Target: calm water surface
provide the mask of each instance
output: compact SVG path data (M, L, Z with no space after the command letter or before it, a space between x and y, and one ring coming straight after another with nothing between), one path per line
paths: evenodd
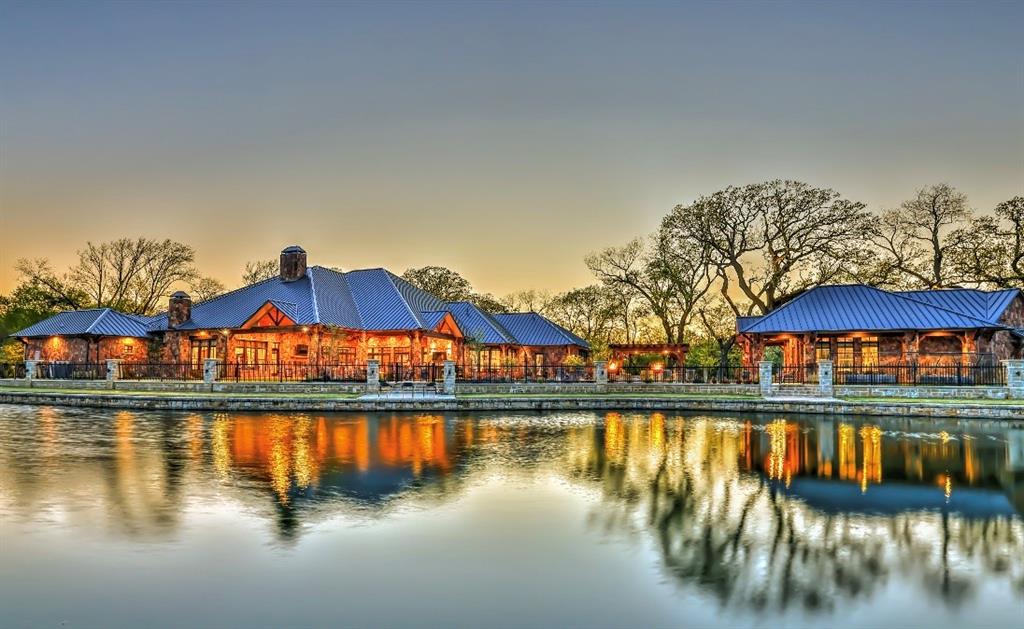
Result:
M1001 426L769 417L684 416L671 414L307 415L181 414L0 406L0 624L7 626L454 626L909 626L948 627L1021 626L1024 608L1024 429Z

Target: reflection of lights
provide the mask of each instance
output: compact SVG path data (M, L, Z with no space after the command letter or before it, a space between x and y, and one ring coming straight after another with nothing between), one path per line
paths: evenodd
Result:
M212 429L211 446L213 457L214 468L222 478L226 478L230 472L231 461L230 438L230 429L231 421L226 414L219 414L215 417Z
M770 442L769 463L769 477L773 480L779 480L783 479L785 472L785 460L787 448L786 435L786 420L775 420L768 424L766 430L768 433ZM790 479L786 473L786 483L788 487Z
M866 493L868 483L881 483L882 479L881 429L877 426L863 426L859 432L862 440L863 454L861 481L861 491Z

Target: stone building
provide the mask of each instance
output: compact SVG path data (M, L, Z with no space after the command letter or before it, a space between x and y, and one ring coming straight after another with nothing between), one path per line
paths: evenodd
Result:
M763 358L767 347L780 347L784 366L793 367L813 365L819 360L831 359L837 368L865 368L901 365L954 366L995 366L1001 360L1020 357L1024 346L1024 298L1020 289L989 291L969 289L951 289L893 292L862 285L814 287L762 317L740 317L737 323L738 339L745 365L752 367Z
M13 334L25 344L25 358L47 361L100 362L113 357L130 362L186 364L198 369L208 357L218 359L237 369L259 370L269 377L278 376L277 369L296 364L355 365L378 359L384 368L439 365L448 359L467 364L485 350L488 362L523 365L559 364L569 356L589 357L588 343L536 313L488 314L468 302L447 303L381 268L342 272L319 266L307 266L307 252L293 245L280 253L280 275L195 304L184 291L171 294L166 312L153 317L133 316L107 309L64 312Z

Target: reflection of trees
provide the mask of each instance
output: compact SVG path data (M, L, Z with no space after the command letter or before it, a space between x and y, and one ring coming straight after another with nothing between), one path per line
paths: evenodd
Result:
M647 531L656 538L666 571L683 584L695 584L713 593L723 605L744 605L756 608L787 608L795 606L810 610L831 608L837 600L868 596L893 574L912 578L924 591L952 605L975 594L983 579L1006 579L1024 591L1024 529L1019 518L994 517L975 520L945 512L906 512L888 516L823 512L787 495L785 489L793 475L804 469L795 459L808 453L803 432L782 421L766 425L768 452L758 452L762 434L755 425L699 419L685 422L656 414L648 421L639 417L626 418L609 413L603 429L587 426L570 434L569 462L573 474L601 483L606 498L594 516L599 525L612 531ZM865 426L859 432L864 441L859 468L861 485L881 482L881 430ZM854 432L840 425L839 436ZM788 448L803 448L788 456Z

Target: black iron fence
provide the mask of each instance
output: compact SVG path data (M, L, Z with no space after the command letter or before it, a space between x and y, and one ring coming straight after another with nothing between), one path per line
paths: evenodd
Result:
M53 361L55 362L37 362L32 377L36 379L81 380L100 380L106 378L106 363Z
M539 382L595 382L595 370L594 365L577 365L523 364L492 366L483 366L471 364L465 364L456 366L456 378L457 382L478 383L516 383Z
M841 385L900 385L907 386L922 385L945 386L1006 386L1006 369L1001 365L941 365L889 364L891 365L855 366L846 365L834 367L834 383Z
M779 365L777 364L773 366L773 384L814 384L818 383L818 367L816 363L809 364L792 366L793 365Z
M319 364L303 363L263 363L257 364L235 363L220 363L217 379L239 382L366 382L367 365L359 364L323 363Z
M21 379L25 378L25 363L0 363L0 378L15 379Z
M118 366L118 378L125 380L203 380L203 368L187 363L151 363L121 362Z
M759 374L757 368L737 367L663 367L651 366L645 367L625 365L620 365L613 369L609 368L609 382L658 383L713 384L754 384L758 382Z

